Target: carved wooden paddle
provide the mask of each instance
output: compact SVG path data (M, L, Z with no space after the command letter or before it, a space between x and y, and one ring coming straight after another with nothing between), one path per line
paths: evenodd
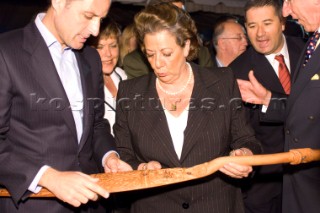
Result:
M145 170L125 172L93 174L93 177L99 178L98 184L111 193L116 192L120 192L136 190L157 187L187 181L204 177L214 173L220 168L227 163L233 162L239 164L255 166L288 163L294 165L302 163L306 163L320 160L320 150L313 150L309 148L305 148L303 149L295 149L288 152L274 154L270 154L247 156L230 156L220 157L208 162L188 168L172 168L156 170ZM30 197L56 197L51 192L44 188L39 193L30 195ZM0 197L9 197L10 195L6 189L0 189Z

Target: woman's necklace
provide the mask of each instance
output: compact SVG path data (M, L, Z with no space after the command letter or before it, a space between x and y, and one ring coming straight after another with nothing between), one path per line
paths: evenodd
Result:
M192 79L192 71L191 67L189 63L186 63L188 67L189 71L189 74L188 79L186 83L179 91L175 92L171 92L164 89L161 85L158 79L157 77L156 79L156 83L161 91L168 95L175 96L183 92L187 87L190 83Z
M161 91L168 95L175 96L183 92L187 87L190 83L192 79L192 69L189 63L186 63L188 67L189 71L189 74L188 79L185 85L185 86L182 87L179 91L175 92L170 92L164 89L161 85L157 77L156 79L156 83ZM177 109L177 103L181 102L181 99L178 100L173 103L171 103L171 111L176 111Z

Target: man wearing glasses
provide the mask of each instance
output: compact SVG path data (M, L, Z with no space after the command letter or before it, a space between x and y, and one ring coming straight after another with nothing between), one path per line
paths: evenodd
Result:
M249 0L245 7L245 17L247 33L252 46L243 54L236 59L230 66L238 79L242 79L247 80L249 71L253 71L257 79L267 88L281 94L285 95L290 93L291 77L294 72L300 54L304 45L302 38L296 38L284 36L283 32L285 24L285 20L282 15L281 6L279 2L275 0ZM281 213L282 191L282 184L283 170L281 165L274 165L272 166L264 166L256 168L255 174L243 187L246 212L251 213L260 213L264 212L277 213ZM252 125L256 133L256 137L261 141L265 154L275 153L284 151L284 128L283 123L263 122L261 111L265 110L263 105L246 103L245 105Z
M242 25L238 23L236 17L224 17L217 21L214 28L212 41L216 53L213 59L218 67L224 67L228 66L231 62L245 51L248 45L247 39L245 33L245 31Z

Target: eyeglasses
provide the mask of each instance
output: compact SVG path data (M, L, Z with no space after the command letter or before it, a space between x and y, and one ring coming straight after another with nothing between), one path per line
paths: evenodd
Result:
M223 37L218 39L234 39L238 41L246 40L247 42L247 37L245 36L241 36L237 37Z

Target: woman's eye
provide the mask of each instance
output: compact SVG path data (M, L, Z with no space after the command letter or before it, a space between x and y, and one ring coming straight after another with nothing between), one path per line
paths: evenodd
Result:
M85 14L84 17L89 20L90 20L94 17L91 15Z

